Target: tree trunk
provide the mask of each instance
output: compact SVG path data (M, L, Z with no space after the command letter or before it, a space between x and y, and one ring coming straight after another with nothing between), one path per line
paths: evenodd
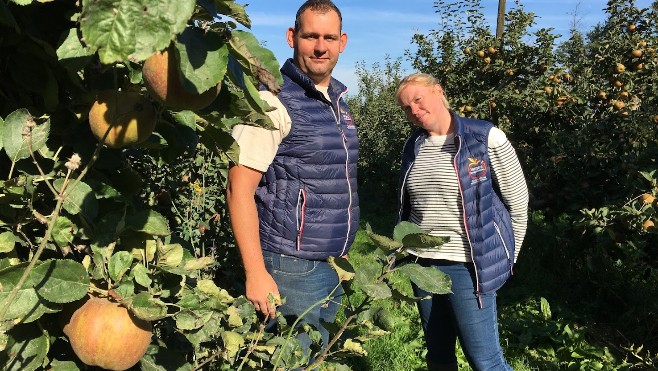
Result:
M506 11L506 0L499 0L498 9L497 24L496 33L496 37L499 41L502 38L504 29L504 19Z

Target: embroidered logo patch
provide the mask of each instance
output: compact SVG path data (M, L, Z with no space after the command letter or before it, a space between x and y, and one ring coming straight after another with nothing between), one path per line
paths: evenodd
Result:
M353 121L352 117L349 112L342 108L340 108L340 114L342 122L345 124L347 129L356 129Z
M468 158L469 163L468 166L468 172L471 179L471 184L475 184L487 180L487 167L486 163L482 160L474 158Z

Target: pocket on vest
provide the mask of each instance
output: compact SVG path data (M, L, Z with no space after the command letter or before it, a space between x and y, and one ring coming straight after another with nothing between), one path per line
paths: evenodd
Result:
M513 258L511 257L512 250L510 250L511 246L508 246L508 244L505 240L499 226L495 221L493 224L497 234L501 242L502 248L504 249L505 255L507 259L508 264L511 271Z
M296 211L297 232L296 249L301 251L302 245L302 240L303 232L306 220L306 189L299 189L297 200Z

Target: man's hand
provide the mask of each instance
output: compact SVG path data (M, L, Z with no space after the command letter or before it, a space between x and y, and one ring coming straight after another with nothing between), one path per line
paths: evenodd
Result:
M266 319L273 319L276 315L276 307L281 305L280 295L276 284L273 278L266 270L255 274L247 274L246 281L246 297L254 306L256 311L262 313Z
M233 231L241 255L246 277L246 297L255 307L256 311L264 314L267 319L276 317L276 305L270 304L268 297L271 293L276 299L280 296L276 283L266 269L260 244L259 231L259 220L254 198L257 186L262 177L262 172L244 166L234 165L229 170L227 190L227 202Z

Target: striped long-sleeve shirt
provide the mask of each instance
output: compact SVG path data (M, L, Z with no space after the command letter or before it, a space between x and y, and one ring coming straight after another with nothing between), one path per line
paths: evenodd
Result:
M463 262L471 262L471 253L462 218L462 204L459 192L458 180L453 164L457 149L454 143L454 134L443 136L428 136L421 145L420 150L409 175L406 187L411 205L411 211L409 221L417 224L432 235L450 237L450 241L443 245L442 249L412 249L411 253L420 257ZM500 189L501 198L510 212L515 240L515 257L517 257L525 235L528 216L528 192L524 176L517 156L512 146L502 131L494 126L489 133L488 148L492 177L495 187Z

